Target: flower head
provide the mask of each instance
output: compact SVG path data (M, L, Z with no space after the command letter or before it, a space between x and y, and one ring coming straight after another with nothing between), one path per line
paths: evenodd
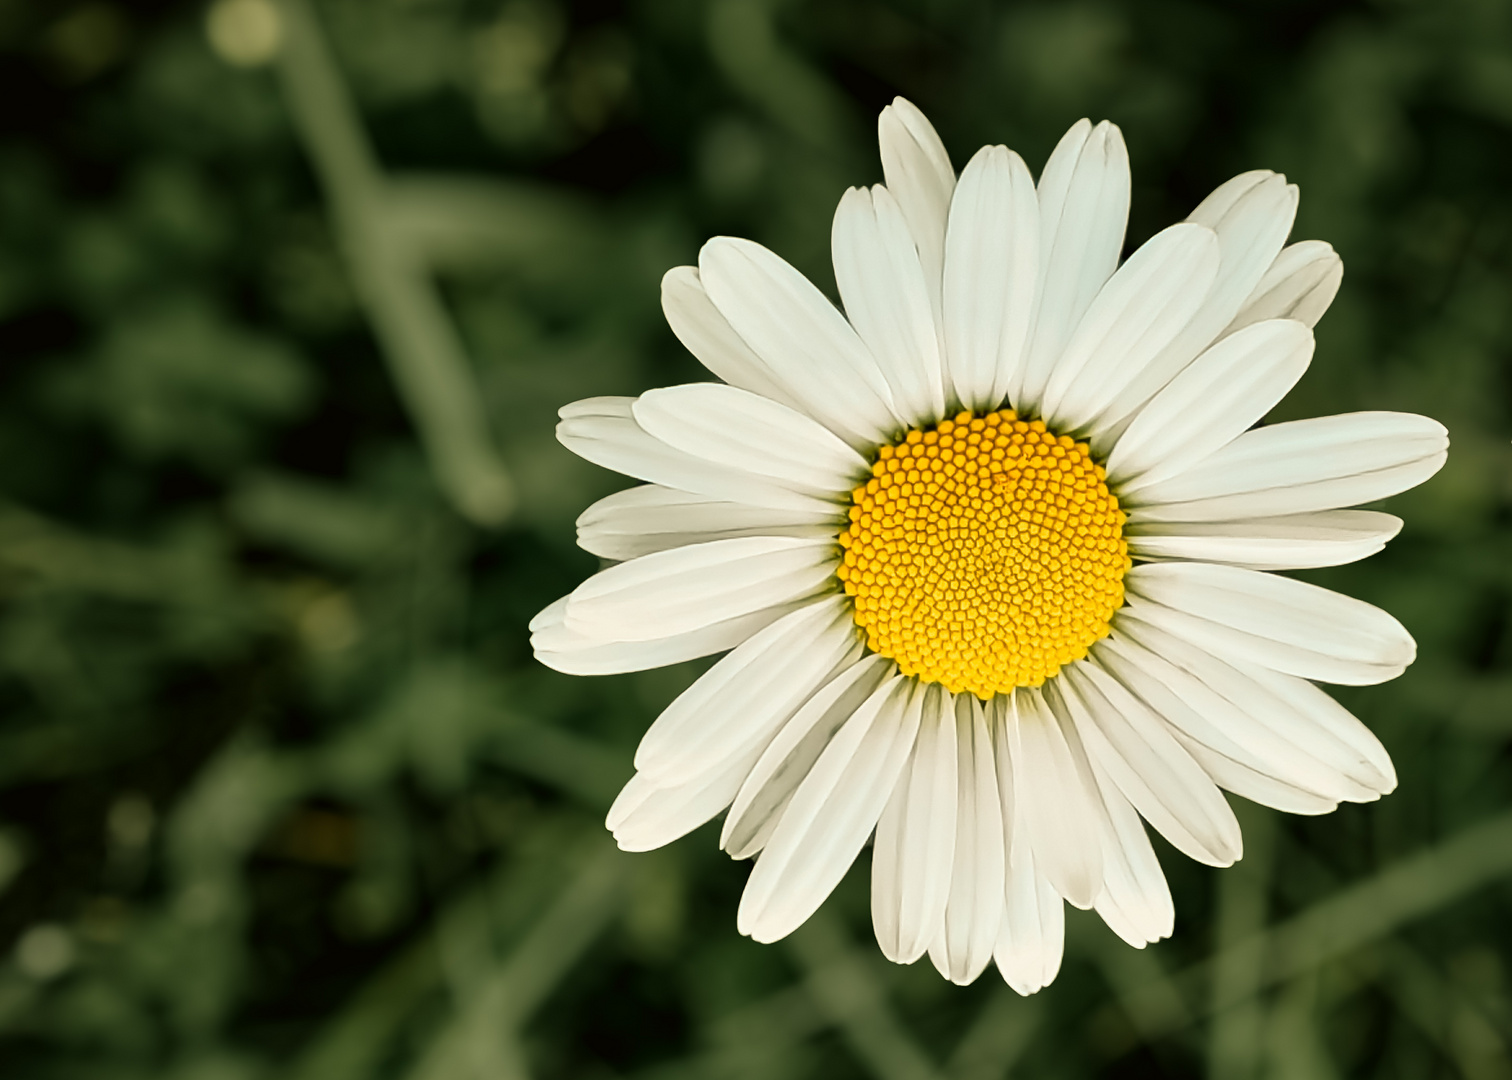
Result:
M1343 509L1397 493L1430 477L1446 459L1446 431L1427 417L1376 411L1255 427L1309 366L1315 325L1339 288L1343 265L1327 243L1286 244L1298 190L1270 171L1239 175L1120 264L1131 183L1119 129L1081 121L1061 140L1037 181L1006 147L983 147L957 178L937 134L915 107L898 98L879 120L885 185L846 192L834 217L833 258L844 314L779 256L749 241L720 237L663 280L664 311L681 341L719 380L566 406L558 437L584 458L646 482L592 505L578 521L581 546L614 561L531 624L537 657L569 674L623 673L726 651L648 730L608 824L624 849L662 846L727 809L720 843L735 858L758 856L738 911L739 929L764 942L787 935L819 907L872 836L872 906L877 939L888 958L909 963L925 954L953 982L971 982L992 960L1021 994L1046 986L1060 966L1063 902L1095 910L1136 948L1171 933L1174 906L1144 823L1192 858L1222 867L1241 856L1240 830L1220 788L1281 810L1315 815L1392 790L1396 774L1378 739L1314 683L1370 684L1398 676L1416 653L1411 636L1383 610L1271 571L1343 564L1378 552L1402 524L1387 513Z

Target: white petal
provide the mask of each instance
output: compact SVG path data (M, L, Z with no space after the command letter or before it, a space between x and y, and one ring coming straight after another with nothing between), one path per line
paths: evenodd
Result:
M1137 949L1171 935L1174 927L1174 904L1167 882L1139 815L1108 774L1094 759L1094 769L1107 813L1104 819L1104 889L1094 908L1112 930Z
M667 786L694 781L697 776L719 771L727 759L764 749L773 736L813 692L860 657L861 650L848 599L842 596L820 600L781 618L737 647L678 696L648 729L635 755L636 768L657 784Z
M1069 746L1065 732L1037 689L1024 689L1013 694L1014 713L1007 720L1015 797L1015 830L1022 828L1033 852L1035 865L1068 902L1083 909L1091 908L1102 886L1102 857L1097 816L1100 808L1091 773Z
M919 735L908 765L878 823L872 861L872 910L875 933L884 956L897 963L911 963L919 958L942 927L951 885L951 867L955 848L957 803L957 728L949 711L950 696L935 684L916 688L922 707Z
M708 821L729 805L757 756L757 751L749 751L723 763L720 770L676 785L660 786L642 773L635 774L611 807L606 823L621 850L639 852L653 850L677 839Z
M773 377L764 364L729 324L708 296L696 267L680 266L667 271L662 280L661 295L664 314L670 327L681 342L710 372L727 383L783 403L802 411L802 403L794 397Z
M1225 332L1232 333L1252 323L1271 318L1289 318L1314 327L1330 305L1342 284L1343 262L1328 243L1311 240L1290 245L1282 250Z
M837 732L794 793L748 879L737 913L737 929L763 943L779 940L801 925L818 907L839 882L871 834L912 750L920 722L920 703L911 693L911 680L895 675L867 699Z
M707 383L682 385L648 391L635 402L631 411L637 423L651 436L693 457L770 479L781 486L826 499L845 494L870 472L867 461L816 421L770 399L730 386Z
M1194 740L1178 730L1173 730L1173 735L1213 779L1218 786L1249 801L1287 813L1314 816L1330 813L1337 808L1338 802L1288 783L1221 754ZM1371 801L1366 798L1352 801Z
M1099 418L1122 389L1134 381L1187 324L1200 307L1219 270L1219 247L1216 235L1208 228L1188 222L1169 227L1142 245L1106 283L1081 320L1049 376L1039 408L1046 422L1064 431L1084 428Z
M942 141L925 116L909 101L899 97L879 115L878 132L885 183L896 199L916 246L936 324L941 320L941 287L947 214L955 184L955 174Z
M946 237L943 299L947 373L953 399L965 408L981 411L996 409L1017 381L1036 305L1039 265L1038 207L1033 182L1022 158L1001 146L982 147L963 170L951 204Z
M624 561L655 552L693 544L745 536L790 536L816 539L837 536L843 525L844 511L836 506L828 512L781 510L709 498L649 483L623 490L592 503L577 519L577 542L583 549L608 560Z
M1264 170L1241 174L1218 188L1189 216L1188 221L1211 228L1217 235L1221 257L1218 273L1199 311L1109 406L1099 428L1105 429L1134 411L1219 337L1238 313L1281 250L1297 211L1297 187L1285 183L1284 177Z
M1313 513L1219 522L1140 523L1136 512L1126 530L1130 554L1140 559L1215 562L1261 570L1281 570L1341 565L1363 559L1381 550L1402 528L1401 518L1374 511L1332 510Z
M783 727L761 755L737 795L724 824L720 844L734 859L746 858L760 850L769 839L791 797L837 731L894 669L895 664L873 653L846 669L814 694Z
M566 629L601 640L642 641L678 635L814 595L832 583L835 560L833 541L781 537L744 537L699 544L651 554L612 566L587 579L569 597L564 622Z
M956 695L954 717L943 717L945 724L954 723L957 730L959 804L953 845L955 854L944 921L929 949L930 959L941 974L958 985L968 985L978 977L992 959L1005 905L1005 875L1007 854L1002 800L999 792L992 734L982 705L973 695Z
M634 398L598 398L577 402L560 410L561 419L556 432L558 440L571 451L593 463L639 479L707 497L802 513L827 513L835 511L834 502L793 490L748 471L714 463L677 449L648 434L633 417Z
M1291 390L1307 369L1315 344L1310 329L1290 320L1273 320L1253 325L1220 341L1171 380L1136 416L1118 440L1107 460L1108 478L1118 486L1121 497L1186 470L1248 430Z
M729 650L798 606L794 603L781 604L684 633L638 641L605 640L588 636L569 629L563 624L568 598L564 597L544 610L531 623L531 642L536 658L547 667L571 675L596 675L615 674L661 667Z
M852 188L846 192L837 208L832 231L832 251L837 284L849 320L882 369L899 412L913 425L936 422L944 416L945 402L938 329L918 251L896 200L887 189L879 186L869 190Z
M872 446L890 440L903 424L893 407L892 396L878 364L845 319L812 283L774 253L751 241L719 236L705 244L700 253L701 280L718 309L766 366L772 378L808 413L853 446Z
M1427 417L1393 412L1363 412L1279 423L1248 431L1183 474L1152 485L1129 497L1126 509L1137 508L1140 521L1217 521L1334 509L1385 498L1423 482L1442 466L1448 443L1446 428Z
M1306 678L1352 685L1367 685L1399 676L1416 656L1415 641L1395 618L1373 605L1314 585L1258 571L1201 563L1165 563L1137 565L1124 579L1128 592L1149 602L1134 614L1213 653Z
M1138 693L1172 724L1215 750L1251 768L1336 801L1369 801L1395 787L1396 779L1388 754L1370 730L1311 684L1282 675L1266 675L1264 683L1255 673L1264 669L1227 662L1204 649L1165 632L1141 618L1146 606L1135 604L1119 616L1117 643L1110 637L1099 650L1100 660L1111 665L1113 654L1127 650L1134 668L1145 673L1143 681L1123 668L1117 672L1127 685L1139 684ZM1277 685L1298 699L1294 703L1276 692Z
M1039 180L1041 289L1031 345L1019 386L1010 392L1018 408L1032 411L1039 403L1048 380L1070 338L1096 296L1114 272L1122 251L1129 207L1131 183L1127 153L1119 128L1104 121L1095 127L1084 119L1071 128L1053 151Z
M1241 856L1242 844L1238 823L1220 791L1143 703L1093 663L1083 661L1066 666L1054 685L1092 758L1107 772L1122 793L1149 822L1177 848L1195 860L1216 866L1228 866Z

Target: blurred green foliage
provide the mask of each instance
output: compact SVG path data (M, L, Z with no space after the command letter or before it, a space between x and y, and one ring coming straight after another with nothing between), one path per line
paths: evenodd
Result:
M879 1077L1510 1078L1512 1058L1512 6L1502 0L824 0L222 0L218 3L4 0L0 14L0 1075L18 1080ZM896 92L932 116L959 164L982 142L1008 142L1035 164L1082 114L1122 124L1135 162L1134 242L1178 218L1228 175L1256 166L1283 169L1304 191L1297 235L1334 242L1349 270L1311 371L1282 416L1397 407L1446 421L1455 445L1444 473L1392 505L1409 523L1386 555L1316 577L1392 609L1419 638L1420 661L1400 682L1340 695L1379 732L1401 769L1401 789L1381 803L1298 820L1244 805L1246 860L1216 873L1161 850L1179 907L1175 938L1137 953L1074 911L1062 976L1034 999L1018 999L989 973L968 990L884 961L869 942L864 859L825 909L787 943L761 947L736 935L733 911L747 869L718 854L709 828L650 856L618 854L599 824L648 722L698 668L571 680L532 663L524 623L595 567L572 543L572 517L621 481L571 458L550 436L560 403L701 376L660 321L657 279L716 232L754 236L826 283L830 213L845 186L880 180L871 123Z

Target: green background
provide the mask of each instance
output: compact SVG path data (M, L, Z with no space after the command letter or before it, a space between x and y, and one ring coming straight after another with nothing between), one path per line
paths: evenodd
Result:
M1512 15L1505 0L982 2L978 0L323 0L286 4L0 2L0 1076L121 1080L933 1077L1512 1078L1512 1031ZM1454 447L1441 475L1389 504L1408 526L1382 556L1307 576L1387 607L1418 637L1420 660L1394 684L1339 692L1391 750L1402 785L1382 802L1303 820L1238 802L1247 857L1228 872L1193 865L1156 840L1178 905L1174 938L1136 952L1088 913L1068 911L1066 964L1048 990L1021 1000L991 970L969 989L884 961L870 939L865 856L818 916L786 942L761 947L735 933L735 906L748 868L717 852L715 825L650 855L618 854L601 825L642 731L699 666L593 680L556 675L530 659L526 620L597 567L572 541L575 514L624 481L574 459L551 436L561 403L702 377L660 319L658 277L718 232L760 239L832 291L828 220L845 186L880 181L873 120L901 92L933 118L959 167L981 143L1007 142L1037 169L1061 132L1083 114L1121 124L1134 162L1133 244L1180 217L1230 174L1269 166L1302 186L1296 236L1333 242L1348 271L1308 374L1279 417L1381 408L1424 412L1448 424ZM282 48L268 61L271 10Z

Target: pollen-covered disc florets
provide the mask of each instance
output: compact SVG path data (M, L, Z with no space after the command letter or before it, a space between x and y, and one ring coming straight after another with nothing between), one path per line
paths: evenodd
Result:
M882 447L868 482L854 490L849 526L839 537L845 553L838 574L855 605L855 618L873 650L896 661L903 673L983 698L1042 683L1109 633L1109 619L1124 601L1123 577L1131 565L1123 533L1124 516L1088 446L1003 410L979 417L965 411L932 431L912 430L895 445Z

